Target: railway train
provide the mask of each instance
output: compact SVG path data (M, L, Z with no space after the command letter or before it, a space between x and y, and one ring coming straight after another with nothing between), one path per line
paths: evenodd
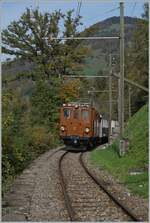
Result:
M108 141L108 122L107 120L103 120L102 117L90 103L69 103L67 104L63 104L63 105L60 110L60 137L63 141L65 145L69 145L73 146L78 147L82 145L86 148L91 148L95 146L99 145Z

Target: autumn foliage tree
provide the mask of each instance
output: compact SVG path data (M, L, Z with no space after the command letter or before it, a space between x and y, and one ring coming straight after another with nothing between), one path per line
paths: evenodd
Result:
M66 103L76 99L79 98L80 89L81 87L81 83L79 79L75 79L77 80L68 80L63 84L61 88L60 95L62 102Z

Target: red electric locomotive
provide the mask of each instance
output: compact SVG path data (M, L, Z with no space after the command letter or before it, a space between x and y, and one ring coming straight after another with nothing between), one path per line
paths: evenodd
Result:
M66 104L63 104L63 105L60 110L60 136L66 145L70 145L77 146L82 145L90 147L95 146L103 142L108 140L108 136L107 135L103 135L101 122L102 116L96 111L94 107L93 107L88 103L70 103Z

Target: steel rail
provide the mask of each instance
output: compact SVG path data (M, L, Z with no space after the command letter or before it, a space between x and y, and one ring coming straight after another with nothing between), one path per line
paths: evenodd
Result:
M103 188L103 190L116 204L124 210L124 213L125 211L128 215L129 216L135 221L140 222L143 220L139 218L128 208L128 207L121 203L121 201L109 191L108 191L106 187L97 177L92 174L86 166L83 160L83 152L82 154L81 152L80 157L79 159L81 164L85 171L92 179L102 190Z
M66 146L63 146L59 148L52 152L47 158L47 160L53 156L53 155L62 150L66 148Z
M100 90L94 91L90 91L89 89L88 93L106 93L110 91L108 90L102 90L98 91ZM117 90L112 90L112 92L117 92Z
M64 158L69 152L68 151L66 152L60 157L59 162L59 169L60 179L61 185L63 192L65 203L69 216L70 220L72 221L76 221L75 214L75 213L71 204L71 202L67 192L66 186L63 173L62 168L62 161Z

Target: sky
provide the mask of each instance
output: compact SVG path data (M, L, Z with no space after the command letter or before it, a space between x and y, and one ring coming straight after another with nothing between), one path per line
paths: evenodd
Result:
M7 27L11 22L15 20L17 21L22 14L25 10L26 7L33 8L33 9L38 6L41 12L51 12L55 10L61 9L62 12L65 12L71 9L74 9L76 14L77 9L78 1L81 1L81 0L2 0L1 3L1 27L2 29L7 28ZM103 1L99 0L82 0L82 5L81 6L80 14L83 18L82 19L83 26L80 29L82 30L98 22L106 19L107 18L114 16L119 16L119 1L111 0L107 0ZM139 0L133 1L135 0L126 0L124 6L125 4L125 10L124 12L125 16L137 17L141 17L141 15L143 12L143 5L145 1Z
M70 9L74 9L76 13L78 1L81 1L81 0L3 0L1 4L1 9L2 13L1 20L2 28L6 28L9 24L11 21L19 19L19 18L23 12L24 12L26 7L30 7L34 8L38 6L39 6L39 8L42 12L47 11L51 12L57 9L61 9L63 13L64 12L68 11ZM117 9L111 12L108 11L110 10L119 7L119 2L117 1L102 1L90 0L92 1L86 0L82 0L82 6L81 7L80 13L83 18L82 20L85 26L87 27L99 21L101 21L109 17L115 16L119 16L119 9ZM137 17L141 17L141 15L143 11L143 5L144 1L140 0L140 1L129 0L131 1L125 1L125 15L128 16Z

